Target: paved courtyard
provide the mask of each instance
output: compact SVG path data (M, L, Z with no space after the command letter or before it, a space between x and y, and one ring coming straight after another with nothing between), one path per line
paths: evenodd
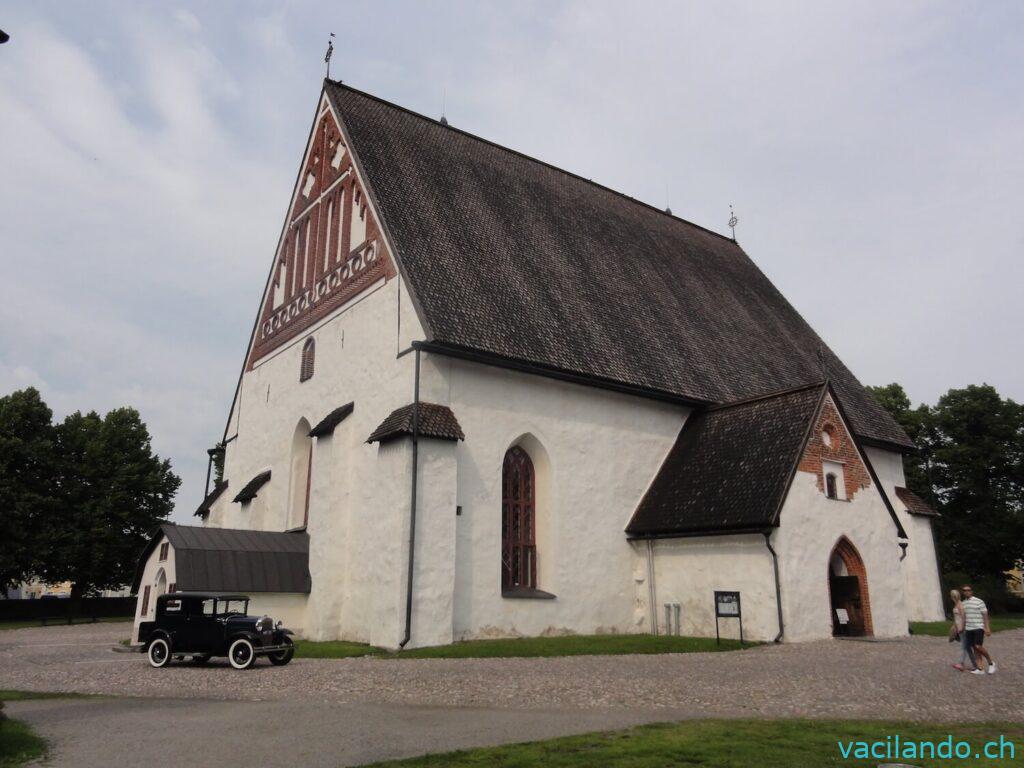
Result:
M110 648L127 634L128 624L104 624L0 631L0 688L104 694L130 698L16 702L9 705L12 715L28 720L55 743L54 765L107 765L127 752L151 765L180 765L191 749L198 760L212 744L222 745L226 764L244 764L243 755L304 754L306 765L352 765L371 760L619 727L636 723L702 717L781 717L890 718L943 721L1024 719L1024 704L1020 696L1024 630L1000 633L988 642L1001 670L996 675L983 677L957 673L949 667L955 648L940 638L918 637L886 642L839 641L763 647L733 653L519 659L393 660L366 658L343 660L296 660L281 669L262 662L253 670L239 673L221 662L202 669L185 664L154 671L140 654L113 653ZM185 725L194 738L163 732L167 725Z

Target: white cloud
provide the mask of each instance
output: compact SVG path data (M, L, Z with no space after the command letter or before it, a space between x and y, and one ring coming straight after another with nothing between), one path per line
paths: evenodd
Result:
M440 115L442 92L453 124L567 168L721 231L734 202L742 245L864 381L903 381L914 398L932 400L947 388L984 380L1024 400L1024 369L1019 365L1024 229L1019 179L1024 177L1024 105L1019 99L1024 59L1017 34L1024 12L1010 5L900 4L613 3L582 1L514 4L366 2L333 5L299 2L257 7L248 13L208 3L116 8L13 7L6 27L13 39L0 50L0 149L4 183L0 184L0 388L37 384L57 412L135 404L149 424L157 447L184 476L181 521L202 495L206 448L219 437L320 87L327 31L338 33L332 73L355 85L430 115Z

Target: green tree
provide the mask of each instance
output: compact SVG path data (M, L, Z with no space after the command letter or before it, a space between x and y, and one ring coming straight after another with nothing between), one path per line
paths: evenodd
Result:
M904 458L908 487L932 502L941 515L934 524L941 563L946 572L962 572L975 577L1000 577L1024 554L1021 536L1024 532L1024 407L1000 396L994 387L986 384L947 391L933 408L924 404L913 410L903 389L897 383L869 389L916 443L919 451Z
M60 507L58 519L40 575L49 582L71 581L73 599L97 590L123 586L131 580L138 556L155 527L166 520L171 511L180 480L171 470L170 463L153 454L149 432L133 408L118 408L101 418L97 413L73 413L55 428L55 445L60 457L55 491Z
M998 574L1011 568L1022 553L1024 525L1024 409L1012 400L1001 398L993 386L984 385L949 390L931 411L934 434L932 484L943 517L939 519L940 547L946 569L961 570L973 575Z
M36 389L28 388L0 398L0 542L0 591L6 593L9 588L31 578L38 568L41 551L39 547L51 522L54 511L52 492L54 465L52 414Z

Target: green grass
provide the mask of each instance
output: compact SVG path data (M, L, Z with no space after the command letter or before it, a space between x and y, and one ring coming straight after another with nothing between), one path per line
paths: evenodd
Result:
M28 628L36 628L44 626L41 621L37 620L21 621L0 621L0 631L4 630ZM97 619L98 623L110 623L129 622L133 621L133 617L109 617ZM48 621L45 626L67 626L66 621L61 622L55 621ZM92 623L91 619L76 618L73 622L75 624L83 624Z
M296 658L312 658L329 659L358 657L383 653L383 649L364 644L342 641L333 641L317 642L302 640L295 640Z
M898 760L842 758L837 741L880 740L899 733L901 740L940 740L952 733L954 742L963 740L971 742L972 755L990 740L998 741L1001 734L1014 743L1016 759L996 760L921 759L901 760L923 768L973 764L981 766L1024 766L1024 723L957 724L949 725L873 721L745 720L734 721L708 720L644 726L618 731L577 736L538 742L469 750L373 764L393 768L575 768L662 768L673 766L712 768L815 768L827 766L875 766L884 762L902 762Z
M462 658L539 657L610 654L653 654L728 651L750 647L754 644L723 639L719 646L714 639L647 635L573 635L569 636L464 641L442 646L418 648L394 653L369 645L339 641L317 642L296 640L296 658L345 658L370 655L383 659L428 658Z
M951 621L939 621L937 622L911 622L911 632L916 635L947 637L951 625ZM990 616L990 624L993 632L997 632L1014 629L1024 628L1024 614L999 614Z
M713 638L637 635L574 635L555 637L541 637L464 641L448 645L412 649L387 656L391 658L476 658L499 657L549 657L554 656L682 653L728 651L749 647L753 644L723 639L719 646Z
M46 742L34 733L28 725L16 720L5 720L0 723L0 768L13 768L46 755Z

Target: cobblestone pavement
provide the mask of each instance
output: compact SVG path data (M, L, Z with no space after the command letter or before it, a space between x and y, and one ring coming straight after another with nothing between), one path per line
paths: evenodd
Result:
M298 659L280 669L263 661L247 672L234 671L222 660L203 669L182 663L163 670L151 669L142 654L115 654L109 649L127 634L127 623L0 631L0 688L113 694L140 697L396 704L426 706L664 710L667 717L777 717L896 718L922 720L1024 720L1024 704L1020 696L1024 629L996 634L987 643L999 666L998 674L984 677L955 672L950 666L956 649L941 638L916 637L884 642L849 640L763 647L731 653L542 658L526 659L387 660L368 658L333 660Z

